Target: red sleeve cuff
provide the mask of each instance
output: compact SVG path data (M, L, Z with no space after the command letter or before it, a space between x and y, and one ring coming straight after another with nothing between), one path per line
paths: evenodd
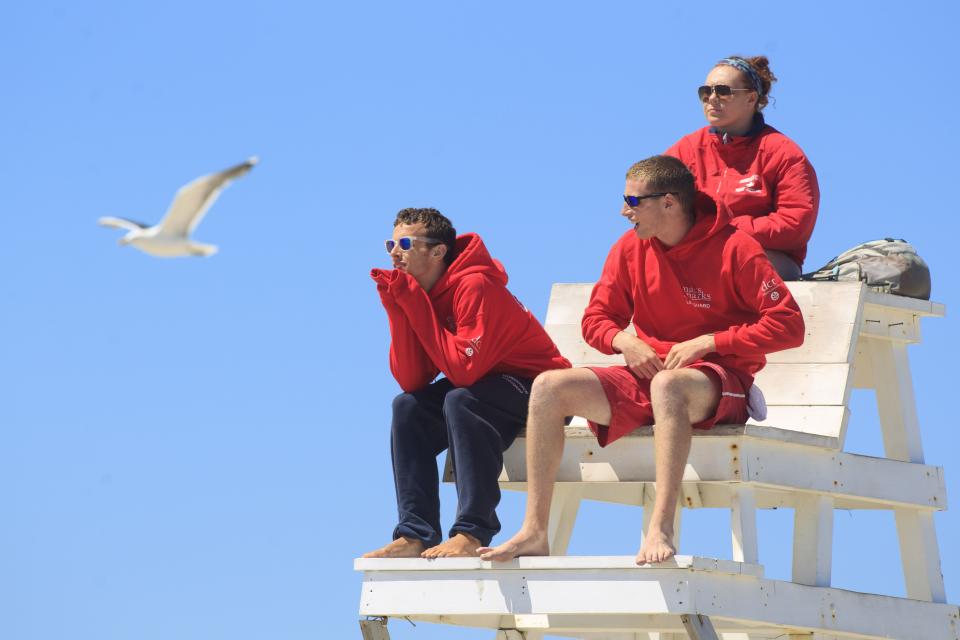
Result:
M722 332L714 334L714 339L716 351L719 355L729 355L734 353L732 342L733 337L730 329Z
M615 352L612 343L614 339L620 330L614 327L608 330L603 336L601 340L601 345L607 354L614 354Z

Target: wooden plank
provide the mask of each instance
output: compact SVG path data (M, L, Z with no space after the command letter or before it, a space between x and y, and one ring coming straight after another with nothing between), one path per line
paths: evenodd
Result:
M780 442L813 446L830 449L840 449L839 442L836 436L827 435L838 419L845 421L850 411L844 407L837 406L829 407L794 406L778 407L774 406L769 408L769 418L762 423L755 423L752 419L743 425L718 425L706 430L694 430L694 439L729 436L746 436ZM584 418L575 415L565 431L566 438L571 439L582 438L595 439ZM642 426L627 434L625 438L653 437L654 426ZM783 423L794 424L793 416L798 416L805 411L809 412L809 426L797 424L795 428L775 426ZM782 420L770 417L783 415ZM819 416L820 424L815 423ZM824 433L817 433L818 429Z
M687 632L691 640L720 640L710 620L707 616L686 614L688 615L681 615L681 621Z
M816 631L852 639L960 640L957 622L960 611L956 606L826 588L707 570L630 566L634 556L626 556L621 567L596 566L590 558L525 558L553 563L548 569L516 561L458 570L441 569L446 562L476 559L380 560L397 568L364 571L360 614L418 618L422 616L473 616L500 624L494 616L547 615L550 627L566 618L565 632L600 630L634 632L639 628L633 620L651 622L650 616L706 615L719 622L752 623L759 632L778 627L789 633ZM425 569L401 569L400 564L422 562ZM614 619L624 628L609 628Z
M946 598L935 526L933 520L933 514L912 509L896 509L895 516L902 564L904 573L907 596L914 599L940 603L946 603Z
M865 296L865 304L908 310L920 316L931 317L944 317L946 313L945 305L933 301L923 300L879 292L867 288Z
M763 392L768 404L785 405L846 405L852 388L851 364L814 364L774 363L768 365L757 374L755 381Z
M821 446L831 446L839 449L844 439L849 419L850 411L846 406L834 405L768 405L768 415L764 421L748 420L747 425L754 425L766 427L782 432L793 432L823 436L834 439L833 444L822 443ZM783 439L787 439L786 433Z
M475 557L426 559L418 558L354 558L354 569L358 571L391 573L408 571L423 572L452 572L475 571L495 569L499 571L531 571L608 570L626 569L642 571L661 570L705 571L736 576L764 577L763 567L759 565L701 556L678 555L662 563L638 566L635 556L524 556L505 562L485 561Z
M946 509L946 493L942 468L853 454L817 447L788 444L746 437L695 437L683 476L683 482L720 483L750 482L764 487L790 489L887 505L891 508L910 507L926 510ZM604 448L600 447L593 438L567 439L556 478L559 482L588 483L653 482L655 476L652 438L624 438ZM501 482L520 483L526 480L525 438L519 438L505 454Z
M758 549L755 496L753 487L745 484L735 487L731 507L732 560L737 561L758 564Z
M802 495L797 497L797 504L795 508L794 527L792 581L801 584L823 587L828 587L831 581L834 502L830 497L821 495Z
M553 491L549 516L548 535L548 542L551 555L566 555L579 507L583 490L581 485L571 485L555 484Z

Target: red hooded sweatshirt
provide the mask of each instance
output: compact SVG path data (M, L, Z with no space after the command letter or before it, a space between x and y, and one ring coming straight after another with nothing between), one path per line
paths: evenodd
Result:
M388 314L391 334L390 369L404 391L414 391L430 383L440 371L457 387L467 387L489 374L503 373L532 379L544 370L570 367L540 323L506 288L508 277L502 265L491 257L479 236L465 233L456 240L456 258L429 292L425 291L413 277L403 271L374 269L371 273Z
M802 267L817 217L820 195L816 173L801 149L791 140L763 121L762 115L757 114L753 129L744 136L731 136L720 133L710 126L683 137L664 153L684 162L696 178L697 188L728 208L732 217L731 224L755 238L764 248L783 251Z
M804 340L804 322L800 311L790 292L780 279L756 240L729 225L727 215L717 211L711 200L700 196L695 224L677 246L667 247L656 238L640 239L631 228L611 249L582 320L583 337L591 346L606 354L613 354L612 342L615 335L632 321L640 338L654 349L662 361L673 345L706 334L714 334L717 351L703 357L737 374L747 389L752 383L754 374L764 366L766 353L799 346Z

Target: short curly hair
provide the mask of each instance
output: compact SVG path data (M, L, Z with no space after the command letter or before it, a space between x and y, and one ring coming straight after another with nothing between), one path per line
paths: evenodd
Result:
M438 240L448 248L444 256L445 263L449 266L455 257L456 230L449 219L437 210L433 208L404 208L397 213L394 223L394 227L403 224L409 225L418 224L424 224L427 237Z

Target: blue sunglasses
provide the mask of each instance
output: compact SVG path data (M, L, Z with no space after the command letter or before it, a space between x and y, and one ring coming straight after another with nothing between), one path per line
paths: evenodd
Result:
M385 240L385 245L387 253L391 253L398 244L402 251L408 251L412 248L414 241L418 240L431 245L442 244L441 240L426 237L410 236L404 236L395 241L391 239Z
M677 196L677 192L659 192L651 194L639 196L624 195L623 198L627 205L632 208L638 206L640 202L646 199L661 197L669 194Z

